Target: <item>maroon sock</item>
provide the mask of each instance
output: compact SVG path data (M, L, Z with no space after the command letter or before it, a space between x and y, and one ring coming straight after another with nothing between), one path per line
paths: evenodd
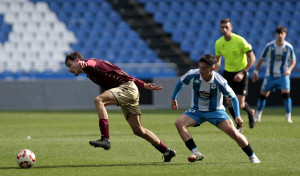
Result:
M162 153L165 153L168 149L168 148L161 140L160 143L158 146L154 146L153 144L153 146Z
M109 139L109 126L108 119L100 119L99 121L99 125L101 134L101 138Z

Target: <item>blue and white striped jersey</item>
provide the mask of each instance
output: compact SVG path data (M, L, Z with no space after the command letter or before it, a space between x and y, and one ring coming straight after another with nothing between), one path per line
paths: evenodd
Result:
M210 81L206 82L201 76L199 70L200 69L190 69L186 74L181 77L181 82L186 85L192 84L193 91L192 92L192 105L191 103L192 108L197 109L200 111L208 111L223 110L225 109L223 105L223 95L227 96L231 99L237 96L235 94L233 91L229 85L228 85L226 80L218 73L214 71L213 70L213 75Z
M296 58L293 48L291 44L285 41L283 45L281 46L277 46L275 40L272 41L266 44L265 48L264 48L260 58L264 59L267 58L267 67L265 76L270 77L282 77L284 72L288 69L291 60L297 59Z

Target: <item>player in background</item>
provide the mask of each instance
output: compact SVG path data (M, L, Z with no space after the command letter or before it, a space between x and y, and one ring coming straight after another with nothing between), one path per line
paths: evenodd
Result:
M249 123L249 127L253 128L255 124L254 117L255 111L249 105L245 100L248 93L248 72L251 67L255 61L255 56L252 50L252 46L242 37L236 34L232 33L233 26L230 19L226 18L220 21L220 29L223 36L215 42L215 52L217 60L216 71L220 69L222 55L225 62L223 77L227 80L229 84L237 95L239 102L240 108L246 111L248 115ZM227 105L229 109L230 114L234 119L236 118L230 101L226 98ZM237 128L239 132L243 132L243 128L241 124L237 123ZM246 60L248 56L248 61Z
M172 96L171 103L172 109L178 109L178 104L176 99L179 93L185 85L192 83L193 92L192 99L192 107L181 115L176 121L175 124L179 134L187 147L193 154L187 159L191 162L202 160L204 157L199 151L188 129L188 127L198 126L207 121L214 125L231 137L242 149L247 155L252 163L260 163L260 161L254 153L250 145L244 135L238 132L229 116L227 114L223 105L223 96L227 96L231 100L235 115L236 116L235 121L241 125L243 122L239 110L239 102L234 92L223 77L218 73L214 71L217 60L213 55L208 54L201 57L199 61L199 69L191 69L184 75L181 78L176 85Z
M65 60L65 64L70 72L77 76L80 74L86 74L89 79L106 90L95 98L94 101L99 119L99 126L101 135L101 139L89 142L90 145L96 147L101 147L108 151L111 147L111 144L109 138L109 129L108 114L106 110L106 106L111 105L118 105L121 107L122 111L134 134L146 140L154 146L159 151L164 155L164 162L170 162L171 160L176 154L175 150L170 149L151 131L143 127L141 117L141 111L139 105L139 92L137 86L152 90L160 90L164 87L160 85L156 85L153 83L146 83L136 78L132 77L122 70L122 69L115 65L106 61L92 58L86 60L78 51L67 55Z
M265 59L267 59L267 67L264 79L262 85L261 84L260 96L257 103L257 109L255 117L255 122L260 122L262 113L265 106L267 97L270 95L270 92L280 88L281 93L284 100L284 104L286 113L286 123L293 123L291 118L292 102L290 96L290 75L296 63L296 57L292 45L285 40L287 33L287 29L283 26L278 26L275 30L276 39L266 44L266 45L262 52L252 76L252 81L255 82L259 79L258 72L261 66Z

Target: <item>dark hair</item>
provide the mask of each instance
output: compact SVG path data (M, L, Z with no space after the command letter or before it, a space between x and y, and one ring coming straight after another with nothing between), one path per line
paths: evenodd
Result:
M199 64L201 62L208 64L210 66L214 66L217 62L217 60L215 56L210 54L205 54L207 55L203 55L199 60Z
M230 19L229 18L225 18L221 20L220 23L220 24L230 22L228 23L232 24Z
M284 32L287 33L287 29L283 26L277 26L275 30L276 31L274 32L279 34Z
M65 63L66 64L68 60L75 61L76 59L83 60L84 60L84 58L81 53L76 51L77 52L70 53L66 56Z

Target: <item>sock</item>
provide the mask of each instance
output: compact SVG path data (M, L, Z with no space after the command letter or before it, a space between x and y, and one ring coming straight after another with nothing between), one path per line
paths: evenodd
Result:
M197 147L194 141L193 142L193 138L190 139L185 142L186 147L191 151L194 149L197 149Z
M258 99L257 106L257 111L261 111L262 112L265 106L266 102L266 98L259 97L261 98Z
M247 102L245 102L245 105L243 109L245 111L248 113L248 116L252 115L251 114L251 108Z
M99 125L101 134L101 138L109 139L109 126L108 119L100 119L99 121Z
M286 113L286 119L291 119L291 113Z
M249 156L247 157L251 157L254 153L249 143L246 147L242 148L242 150Z
M236 116L235 118L235 113L233 108L228 108L230 113L234 120L235 122ZM237 127L241 127L243 125L236 123L237 125Z
M168 151L168 148L161 140L160 143L158 146L153 145L155 148L163 154Z
M292 110L291 106L292 108L292 103L291 98L286 98L285 100L284 98L284 103L286 114L291 113L291 108Z

